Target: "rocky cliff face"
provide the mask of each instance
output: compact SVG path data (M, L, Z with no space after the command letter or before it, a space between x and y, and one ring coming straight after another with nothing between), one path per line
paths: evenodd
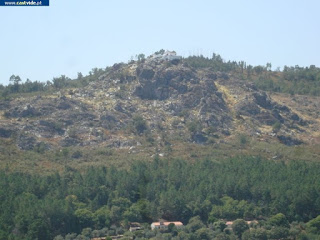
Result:
M125 148L140 144L136 139L136 135L144 135L153 141L164 142L168 139L178 137L182 141L193 142L201 144L208 144L212 138L221 141L241 133L249 135L263 140L267 139L287 145L308 144L313 132L319 129L319 113L315 116L314 110L307 114L292 104L290 108L278 95L273 97L264 92L260 91L252 84L244 82L224 73L211 71L210 69L196 70L186 65L183 60L167 61L147 60L143 62L133 62L129 64L116 64L107 72L84 88L80 89L68 89L52 95L46 95L35 97L22 97L0 102L1 117L0 122L0 138L7 139L13 139L19 148L25 150L31 150L40 145L46 149L60 147L105 145L110 147ZM319 99L313 98L314 105L319 107ZM287 101L293 101L290 97L286 95Z

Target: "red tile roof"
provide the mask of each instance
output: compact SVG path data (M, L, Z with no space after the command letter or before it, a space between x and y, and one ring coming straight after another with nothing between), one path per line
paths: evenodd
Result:
M183 223L178 221L174 222L162 222L161 223L163 223L163 225L167 226L172 223L176 225L177 226L183 226ZM161 222L155 222L151 223L155 226L160 226L160 223Z

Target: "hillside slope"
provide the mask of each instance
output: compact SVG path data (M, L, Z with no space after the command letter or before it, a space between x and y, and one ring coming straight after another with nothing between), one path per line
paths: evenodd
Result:
M226 155L237 154L236 148L243 154L265 154L274 158L290 158L288 152L297 151L301 153L308 152L307 157L301 157L307 160L317 159L319 155L318 148L320 137L320 110L320 97L294 96L277 93L267 93L256 88L254 84L238 79L235 75L214 71L210 68L195 69L182 60L176 59L171 61L160 59L148 58L143 61L133 61L127 64L116 64L86 87L62 90L56 93L29 97L23 96L0 102L0 127L1 151L8 156L21 151L51 152L67 148L89 151L93 149L124 149L123 154L143 154L148 157L157 154L185 154L186 150L196 149L204 152L211 148L229 151ZM293 153L293 158L299 155Z

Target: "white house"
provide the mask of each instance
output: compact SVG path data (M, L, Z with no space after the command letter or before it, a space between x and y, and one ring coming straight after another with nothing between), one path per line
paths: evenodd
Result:
M177 56L175 51L166 51L162 54L154 54L150 56L150 59L153 60L168 60L166 61L179 60L183 58L181 56Z
M151 225L151 229L153 230L157 229L164 230L168 229L169 224L171 224L171 223L175 225L177 227L182 227L183 225L183 223L178 221L173 221L175 222L153 222Z
M142 230L143 229L140 224L141 223L134 222L130 222L132 223L129 223L130 228L129 229L130 232L139 231L137 230Z
M177 56L175 51L167 51L162 55L162 59L165 60L170 61L175 60L179 60L183 57L180 56Z

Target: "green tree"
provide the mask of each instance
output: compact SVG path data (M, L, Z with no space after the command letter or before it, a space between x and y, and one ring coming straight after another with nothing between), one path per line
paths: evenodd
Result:
M67 86L67 82L71 80L71 79L65 76L66 75L61 75L61 76L57 78L53 78L52 83L53 81L53 86L57 89L61 89Z
M317 217L313 219L306 223L308 224L306 224L307 230L308 232L316 234L320 234L320 215L318 216Z
M248 65L246 71L247 69L247 74L249 79L250 79L252 74L253 68L253 66L252 65Z
M121 208L117 206L112 206L110 212L110 214L111 222L115 224L119 223L122 217L122 215Z
M232 229L236 236L240 239L241 239L242 234L249 229L249 225L242 219L238 219L234 221L232 225Z
M192 120L194 121L191 121L187 123L187 127L190 132L190 133L194 134L202 131L202 126L200 122L196 120Z
M242 240L268 240L268 238L267 231L265 229L261 228L256 228L258 229L251 229L244 232L242 236Z
M268 223L272 226L279 226L289 228L290 226L288 221L285 215L281 213L279 213L273 216L268 219Z
M16 76L17 75L12 75L9 80L13 85L12 86L12 92L19 92L20 85L21 79L18 75Z
M273 227L268 233L268 239L273 239L277 240L280 239L284 239L288 237L289 233L289 229L285 227L280 227L276 226L278 227Z
M222 232L226 227L226 225L224 221L219 220L215 222L214 221L213 226L214 230L218 230Z
M47 224L47 223L40 219L37 219L33 221L28 228L27 237L27 239L42 240L50 239L50 235L49 228Z
M272 65L271 63L267 63L266 65L266 69L267 71L271 71Z
M129 221L130 222L140 222L142 221L142 217L140 211L140 210L136 205L132 205L129 209L125 211L123 215L125 219Z
M81 229L87 227L91 227L93 223L93 219L94 215L93 214L90 210L86 209L77 209L75 212L75 216L76 216L79 222Z
M142 134L146 129L147 131L147 124L145 120L144 120L142 116L137 115L133 117L133 125L135 129L138 134Z
M205 228L205 226L201 220L199 216L194 216L196 217L192 217L189 221L186 227L187 227L188 231L191 232L195 232L200 229L203 228Z
M256 72L255 73L259 75L263 72L264 68L261 66L256 66L252 69Z
M163 55L165 52L165 50L163 49L160 50L155 52L154 54L158 54Z
M12 75L9 80L11 82L15 85L19 85L20 81L21 83L21 78L17 75L18 76Z
M10 91L7 87L1 91L1 96L6 100L7 100L10 93Z
M242 218L247 214L245 213L250 212L254 215L255 210L253 206L246 201L242 200L242 201L235 200L228 196L223 197L219 200L222 202L222 205L214 205L209 215L209 219L212 219L216 218L218 219L222 218L231 219Z
M80 72L78 72L77 75L77 79L79 80L83 79L83 74Z
M243 146L247 144L248 142L248 137L244 134L240 134L239 136L238 134L239 143Z
M143 62L145 59L145 54L141 54L143 53L139 54L136 56L138 60L138 62Z
M279 131L281 128L281 124L278 120L272 127L274 133L275 131L275 133L279 132Z
M208 228L205 227L203 228L198 229L195 233L198 239L205 240L209 240L213 239L213 232Z
M97 228L102 228L106 226L110 226L111 222L111 216L109 208L106 206L104 206L95 211L93 215L93 219Z
M168 226L168 232L172 232L173 228L174 230L175 224L174 223L170 223Z
M230 238L230 236L225 233L218 233L220 234L216 235L214 239L217 240L231 240L232 239L233 240L234 238Z

